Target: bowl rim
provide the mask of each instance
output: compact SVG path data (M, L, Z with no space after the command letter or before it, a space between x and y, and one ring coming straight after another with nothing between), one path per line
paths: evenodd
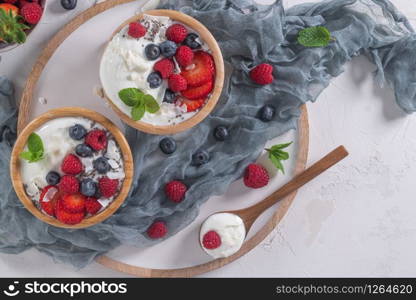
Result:
M64 228L77 229L89 227L97 224L103 221L112 215L121 205L128 196L133 179L133 160L130 147L125 137L121 131L112 121L100 114L94 111L80 107L63 107L50 110L38 116L27 125L18 136L12 151L10 162L10 171L12 183L18 197L27 210L40 220L56 227ZM100 124L113 135L121 151L123 158L125 177L122 186L118 195L103 211L93 216L86 218L80 223L73 225L64 224L55 218L44 213L35 206L34 202L26 193L22 181L20 170L21 163L19 155L23 150L27 142L29 135L47 122L61 117L83 117L94 121Z
M116 113L120 117L123 122L134 128L147 133L162 135L170 135L187 130L198 124L202 121L209 115L216 105L221 95L224 83L224 63L222 54L219 45L209 30L201 23L192 17L176 10L159 9L145 11L126 20L116 29L107 43L101 56L99 73L101 73L102 58L107 48L113 37L131 22L135 22L141 19L146 15L159 16L166 16L191 28L196 31L208 46L212 53L216 67L216 74L214 86L211 96L202 108L191 117L185 121L172 125L155 125L145 122L132 120L130 116L123 112L107 95L100 76L100 80L103 90L103 97L110 106Z

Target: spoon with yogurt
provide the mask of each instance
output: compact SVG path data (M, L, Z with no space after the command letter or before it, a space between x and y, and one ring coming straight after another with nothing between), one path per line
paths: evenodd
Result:
M290 181L260 202L246 208L232 211L227 211L215 213L208 217L203 223L200 229L200 243L203 249L210 255L215 258L221 258L230 256L237 252L241 247L250 229L257 218L266 210L322 173L346 157L348 153L344 146L339 146L317 162L302 172L297 175Z

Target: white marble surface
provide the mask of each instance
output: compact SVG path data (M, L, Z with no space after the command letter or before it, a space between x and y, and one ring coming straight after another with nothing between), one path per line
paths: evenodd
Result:
M204 275L215 277L241 276L245 277L288 276L416 276L416 261L412 258L416 241L416 205L412 188L416 175L416 125L415 116L402 114L394 102L392 90L375 87L371 72L375 68L363 58L357 58L347 65L345 73L335 79L315 103L308 105L310 121L310 162L314 161L339 144L344 144L350 152L351 157L302 189L288 213L278 227L261 245L237 261L223 268ZM7 54L1 54L0 73L14 80L19 93L41 46L75 13L65 14L59 10L59 0L50 0L51 13L30 37L28 43ZM113 277L125 275L107 269L97 264L93 264L81 270L75 270L67 265L51 263L51 259L33 249L19 255L0 254L0 276L108 276ZM404 11L416 27L416 4L407 0L391 0ZM91 5L93 0L80 1L79 11ZM306 0L285 0L285 6L301 3Z

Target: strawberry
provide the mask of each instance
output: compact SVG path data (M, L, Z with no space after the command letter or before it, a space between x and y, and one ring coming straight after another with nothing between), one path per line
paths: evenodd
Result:
M118 186L119 182L118 179L111 179L107 177L103 177L99 179L99 190L102 196L106 198L109 198L113 196L117 191Z
M76 175L82 172L83 168L83 166L80 160L77 156L72 154L68 154L64 159L61 165L61 170L66 174L72 175Z
M190 100L185 98L181 98L181 99L179 102L180 105L185 105L187 109L187 112L190 112L195 111L204 105L206 99Z
M70 213L65 210L62 204L62 200L58 200L55 209L55 214L57 219L63 223L66 224L70 225L74 225L79 223L83 220L85 216L85 212L84 211L77 213Z
M133 22L129 24L128 33L128 35L134 38L138 38L142 37L146 34L147 30L143 25L137 22Z
M64 175L61 179L58 186L60 191L64 193L66 193L73 194L78 192L79 190L79 182L77 178L75 176L71 175Z
M80 194L67 194L63 196L61 200L61 204L63 208L66 212L73 213L77 213L84 212L85 210L85 203L86 197Z
M101 203L95 198L93 197L87 197L85 203L86 212L92 215L95 215L102 207Z
M55 186L50 185L43 188L40 195L40 203L41 207L48 215L53 216L55 215L54 210L55 212L55 204L57 199L56 195L57 196L59 191L57 187Z
M245 171L244 178L244 183L247 187L256 188L254 189L263 187L267 185L269 181L269 176L267 170L262 166L258 164L252 164L248 165Z
M178 74L173 74L169 77L168 81L168 85L170 89L174 92L177 92L182 91L187 89L187 83L186 79L182 76Z
M193 60L194 56L194 54L191 48L187 46L180 46L177 50L175 56L176 60L181 67L185 67L191 64Z
M216 231L212 230L204 234L202 242L204 248L209 249L215 249L219 247L220 247L222 241L220 236Z
M192 68L186 69L181 72L181 75L187 80L189 87L195 87L200 86L205 83L212 80L215 73L215 64L213 59L211 55L203 51L197 51L194 55L194 57L191 63Z
M182 43L186 37L188 33L188 31L185 26L184 26L181 24L172 24L166 31L166 35L167 39L176 43Z
M7 3L4 3L0 4L0 9L9 14L9 12L11 12L13 16L17 16L19 13L19 8L14 5Z
M186 185L180 181L175 180L166 184L165 189L165 193L168 198L172 201L176 203L178 203L182 201L185 196L187 189Z
M20 13L21 15L27 23L34 25L38 23L42 17L43 11L42 7L37 3L33 2L24 5L21 9Z
M263 63L253 68L250 72L250 78L256 83L262 85L266 85L272 83L274 79L272 72L273 72L273 68L270 64Z
M105 131L97 129L91 131L86 135L85 139L85 143L95 150L98 151L105 149L107 146L107 139Z
M213 88L213 81L211 80L202 85L198 87L193 87L181 92L182 96L188 99L193 100L199 99L202 98L206 98Z
M147 230L147 233L150 238L155 239L156 239L164 237L167 233L167 228L166 224L162 221L157 221L152 224L151 224Z
M169 78L169 76L173 74L175 66L171 59L165 58L155 63L154 68L154 70L159 72L160 73L162 78L165 79Z

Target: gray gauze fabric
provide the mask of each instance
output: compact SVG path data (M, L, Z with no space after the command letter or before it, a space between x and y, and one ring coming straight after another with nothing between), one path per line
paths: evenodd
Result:
M214 112L199 125L189 131L175 136L179 149L171 156L162 155L157 145L162 137L146 134L128 128L127 135L133 151L136 168L134 183L131 194L120 209L110 218L103 223L84 230L69 230L52 227L37 220L23 208L11 187L8 169L11 145L15 136L16 111L10 83L2 78L0 88L0 124L2 140L0 146L0 250L9 253L18 253L30 247L34 247L60 261L82 268L96 257L123 243L141 247L145 247L161 241L150 241L144 232L155 219L167 221L170 237L192 222L198 214L199 207L212 195L224 193L230 183L241 177L244 168L258 157L266 141L296 127L300 106L307 101L314 101L323 89L328 85L331 78L342 73L344 64L356 55L366 54L376 65L376 77L380 82L387 81L395 91L397 104L408 113L416 110L416 73L413 69L416 61L416 47L415 36L405 17L386 0L337 0L297 6L284 11L281 1L269 6L261 6L249 1L227 1L223 0L201 1L173 0L162 2L161 7L179 10L196 18L209 28L218 41L227 64L226 84L220 101ZM301 28L323 24L329 28L336 40L327 47L308 49L296 43L296 35ZM275 82L266 86L258 86L249 79L248 72L252 67L266 61L274 66ZM189 188L185 200L178 205L166 200L163 190L164 184L173 179L183 180ZM259 109L266 103L276 106L277 115L271 123L264 123L256 118ZM209 163L200 167L191 166L191 156L197 149L204 149L212 155ZM231 138L225 142L216 142L212 135L213 128L220 124L228 126L231 131Z

